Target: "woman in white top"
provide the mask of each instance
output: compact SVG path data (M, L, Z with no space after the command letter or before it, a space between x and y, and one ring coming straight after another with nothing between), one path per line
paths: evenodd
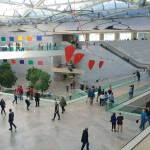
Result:
M105 97L103 90L100 96L100 106L103 106L104 105Z
M29 107L31 103L30 102L30 98L29 95L25 101L27 105L27 110L29 110Z

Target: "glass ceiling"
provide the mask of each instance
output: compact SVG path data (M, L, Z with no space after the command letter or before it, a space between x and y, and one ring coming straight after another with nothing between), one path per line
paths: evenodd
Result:
M146 16L150 15L150 13L148 9L142 8L138 6L140 5L144 6L142 2L142 4L136 0L119 0L121 1L113 0L0 0L0 9L1 7L0 16L0 25L19 24L37 24L41 23L58 22L67 22L76 21L76 18L72 15L71 11L72 13L75 9L75 13L79 20L84 21L89 21L94 19L98 19L105 18L110 19L124 17L129 17L142 16L140 15ZM129 3L125 2L128 1ZM147 0L148 3L149 0ZM129 2L132 1L131 3Z

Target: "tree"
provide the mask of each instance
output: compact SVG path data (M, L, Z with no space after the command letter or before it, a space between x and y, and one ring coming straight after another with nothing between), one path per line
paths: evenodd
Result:
M15 86L15 84L17 80L17 78L14 72L12 71L10 63L4 62L0 65L0 82L1 86L8 88L11 88L14 84Z
M49 88L50 84L49 85L50 81L49 83L50 79L50 75L46 72L45 72L40 69L38 69L33 67L28 70L26 71L28 72L26 76L26 78L29 82L30 80L30 86L34 86L32 87L37 90L41 90L41 91L43 95L43 92L47 90Z

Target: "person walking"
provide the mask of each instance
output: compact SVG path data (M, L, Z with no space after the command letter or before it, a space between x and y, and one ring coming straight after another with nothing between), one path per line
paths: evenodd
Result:
M124 118L121 114L120 112L118 117L117 115L117 122L118 128L118 132L121 131L122 133L123 127L123 122Z
M116 120L116 114L114 112L112 116L111 115L111 120L110 121L112 124L112 131L113 133L113 129L115 133L116 131L116 122L117 118Z
M129 85L129 99L132 99L132 85Z
M54 50L56 50L56 42L54 45Z
M91 89L90 87L87 91L88 96L86 102L87 103L90 98L90 95Z
M100 99L100 106L103 106L104 104L105 99L104 92L101 92Z
M94 87L90 92L90 102L91 106L93 103L94 97L95 99L95 95L94 90L95 92Z
M19 89L20 100L23 100L23 89L21 85Z
M12 112L12 109L9 109L9 113L10 111L9 115L9 119L8 120L10 124L10 129L8 130L12 130L12 127L13 125L16 130L17 126L13 123L14 119L14 112Z
M55 108L54 115L53 119L50 119L54 121L57 113L58 117L58 120L60 120L59 110L59 106L57 101L55 101Z
M104 104L106 105L107 104L108 96L107 92L105 91L104 97L105 96Z
M33 87L30 87L30 99L33 100Z
M14 104L15 101L17 105L18 103L17 104L17 99L18 93L16 89L15 88L14 95L14 101L12 103Z
M34 107L39 107L40 95L37 90L35 94L35 98L36 106Z
M29 97L30 95L30 89L29 87L27 93L26 91L26 96Z
M67 84L66 89L67 93L69 90L69 86Z
M141 116L138 120L138 121L141 120L141 122L139 128L142 130L146 129L145 128L145 124L147 120L147 115L145 111L145 109L143 109L142 112Z
M101 94L101 86L99 86L98 91L97 97L97 101L98 103L98 98Z
M2 115L4 111L5 115L6 115L5 109L6 105L5 101L3 99L2 98L0 102L1 108L1 113Z
M114 103L114 97L113 93L110 93L109 96L109 101L110 103Z
M86 144L87 150L89 150L89 146L88 135L88 128L86 126L85 131L84 129L82 135L81 140L82 144L83 142L81 149L81 150L85 149L84 148Z
M136 74L138 78L138 81L140 81L140 73L137 69Z
M30 97L29 95L25 101L27 106L27 110L29 110L29 107L31 103L30 102Z
M64 97L62 97L60 103L60 105L62 109L62 113L65 112L65 108L64 108L67 104L66 103L66 99L65 101Z

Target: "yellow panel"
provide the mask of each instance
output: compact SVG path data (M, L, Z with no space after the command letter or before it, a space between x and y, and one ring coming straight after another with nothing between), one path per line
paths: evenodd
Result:
M21 35L19 38L18 36L18 41L23 41L23 37Z

